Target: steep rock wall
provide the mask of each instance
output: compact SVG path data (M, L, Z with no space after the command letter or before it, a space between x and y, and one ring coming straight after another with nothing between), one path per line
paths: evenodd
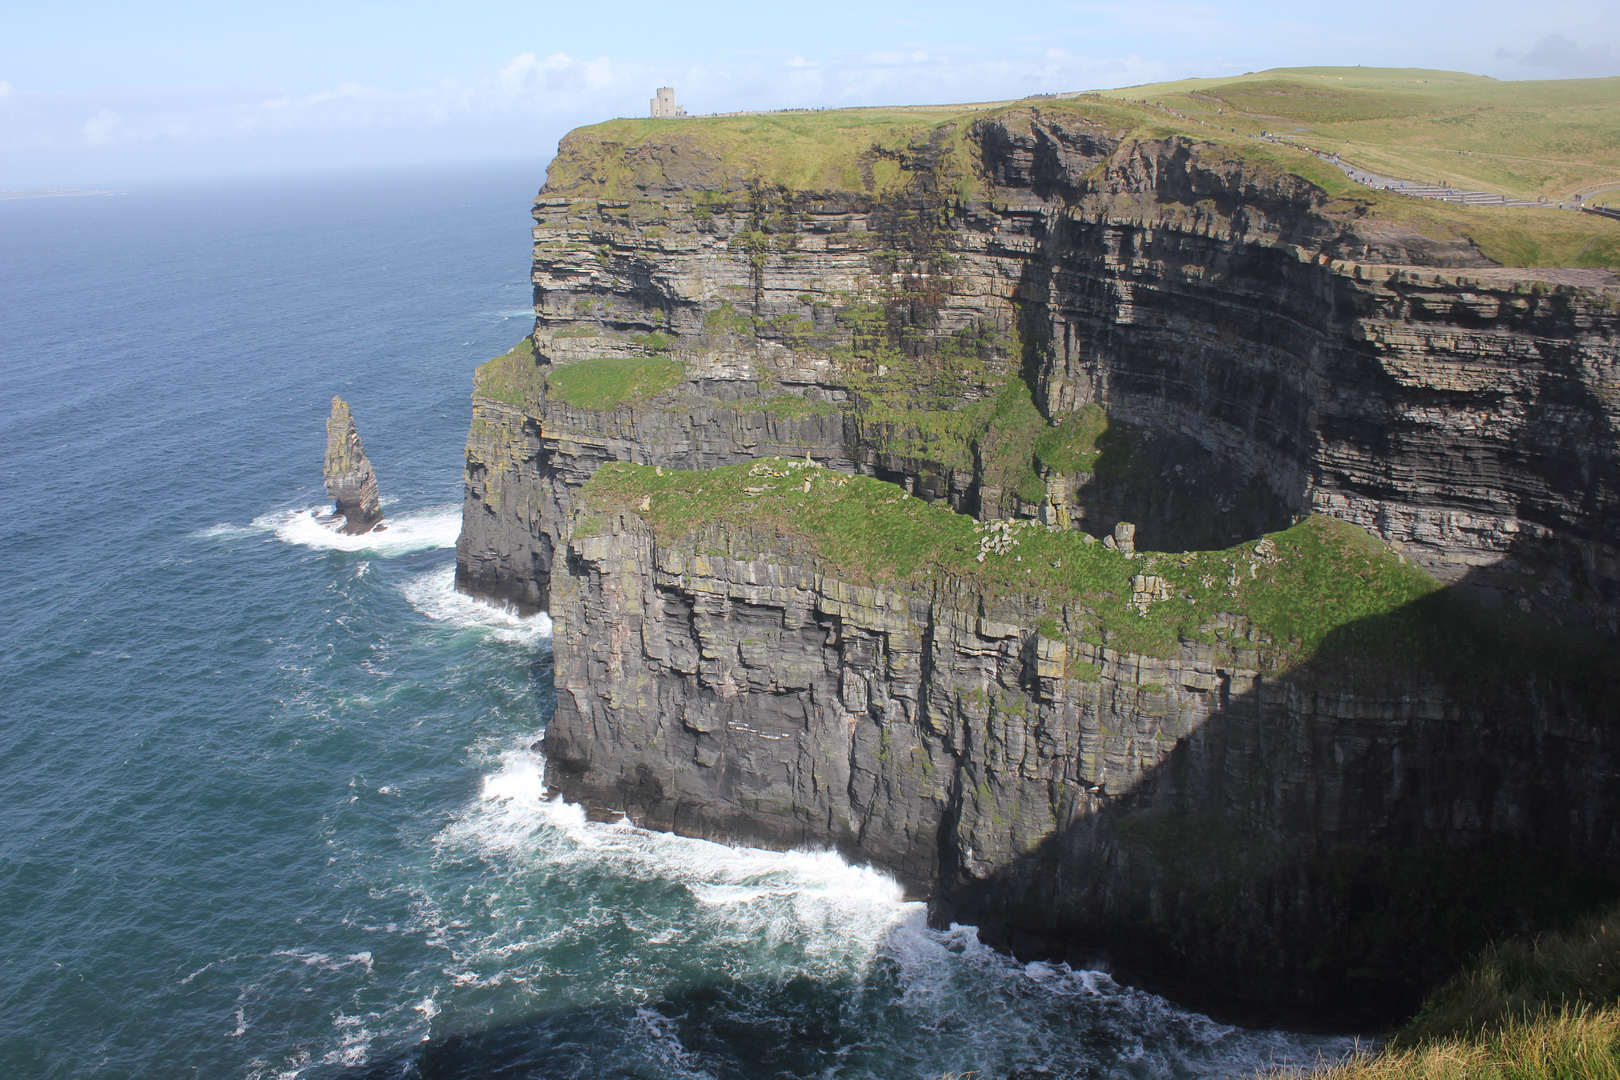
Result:
M857 588L772 538L718 531L662 551L633 516L580 534L582 485L609 460L696 470L779 454L875 476L983 519L1021 515L1103 536L1130 520L1144 550L1226 546L1317 512L1355 523L1472 597L1610 642L1620 633L1620 358L1615 280L1600 271L1511 271L1489 265L1466 240L1436 241L1332 198L1300 177L1185 139L1133 139L1072 113L1019 108L872 150L860 167L898 169L898 181L846 191L798 191L764 182L677 139L616 146L571 135L536 206L534 352L478 381L457 581L469 591L555 616L559 709L546 734L551 782L568 797L666 829L781 845L827 842L894 870L951 916L1026 951L1112 959L1193 996L1220 985L1230 1003L1355 1018L1388 1017L1456 957L1425 937L1376 931L1375 923L1430 925L1388 899L1459 852L1452 897L1531 924L1534 902L1508 901L1493 859L1568 882L1524 851L1559 852L1607 875L1618 869L1612 800L1614 701L1588 686L1309 667L1278 674L1235 648L1216 656L1190 640L1176 656L1123 655L1064 636L1062 661L1036 623L1078 619L1033 597L993 600L963 586ZM1107 411L1112 439L1092 467L1063 471L1030 454L1037 432L1093 405ZM570 401L567 376L607 361L677 363L681 377L593 409ZM944 148L964 138L980 185L969 195ZM1093 682L1060 677L1071 661L1102 671Z
M638 823L683 834L780 846L827 845L894 871L944 919L977 923L985 936L1027 954L1107 961L1223 1012L1368 1024L1393 1018L1457 957L1445 933L1450 904L1481 902L1533 921L1538 894L1520 878L1542 874L1548 890L1585 886L1556 855L1593 867L1620 865L1613 705L1537 678L1470 686L1454 680L1302 669L1268 674L1255 630L1229 617L1217 642L1185 641L1174 655L1155 658L1074 639L1094 614L1032 594L991 596L944 576L928 587L852 585L775 537L712 528L665 547L636 515L622 513L569 540L553 592L558 708L545 740L552 787L597 814L627 813Z

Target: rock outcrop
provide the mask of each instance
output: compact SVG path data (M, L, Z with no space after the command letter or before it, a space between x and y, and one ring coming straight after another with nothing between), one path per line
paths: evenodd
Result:
M1403 877L1448 872L1459 904L1534 923L1535 903L1483 883L1497 868L1566 857L1603 876L1620 871L1612 787L1617 714L1604 672L1493 676L1488 659L1442 669L1296 657L1269 668L1249 616L1229 610L1168 651L1122 651L1087 608L953 581L859 583L777 538L711 527L659 541L633 505L604 520L581 492L606 462L698 471L778 455L872 477L979 519L1024 519L1105 539L1110 559L1248 543L1316 513L1357 526L1501 620L1527 619L1613 658L1620 611L1620 281L1601 270L1509 270L1489 264L1463 235L1425 236L1374 203L1335 197L1302 177L1215 143L1133 134L1116 111L1079 102L925 118L908 131L883 126L812 183L774 179L759 147L722 150L723 121L675 121L649 134L605 125L566 137L535 207L535 334L479 372L456 578L463 589L555 618L559 707L546 735L552 785L571 798L663 828L774 844L829 843L896 871L950 917L1025 951L1110 957L1192 995L1219 985L1231 1004L1364 1019L1399 1009L1452 955L1437 947L1405 984L1377 965L1418 945L1383 926L1424 921L1399 906ZM1163 572L1144 568L1121 579L1118 603L1179 604Z
M324 461L325 489L336 505L335 513L344 519L342 532L353 535L364 534L380 527L383 518L375 473L366 456L349 407L340 397L334 396L327 426L328 441Z

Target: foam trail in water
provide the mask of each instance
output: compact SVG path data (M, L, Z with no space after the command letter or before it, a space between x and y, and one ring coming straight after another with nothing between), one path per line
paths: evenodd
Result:
M408 512L386 518L385 528L361 535L346 535L325 517L330 507L279 510L256 518L247 526L217 524L193 534L204 539L240 539L270 533L282 542L311 548L373 553L383 557L393 557L423 550L454 547L460 531L460 507L451 505Z
M545 799L544 760L530 749L512 749L502 756L500 769L484 777L480 793L486 812L472 821L481 842L509 850L542 826L554 830L592 860L614 854L656 877L682 880L703 903L722 905L766 895L784 895L791 892L832 891L855 902L885 909L880 921L890 924L907 908L922 909L923 904L904 902L902 888L892 878L873 868L849 864L835 852L823 850L775 851L729 845L639 828L625 820L609 823L587 821L582 807L557 798Z
M552 636L552 620L544 613L525 617L458 592L454 585L454 566L446 566L410 579L401 588L407 600L417 611L431 619L462 629L484 629L500 640L521 644L533 645Z
M893 879L824 851L771 852L645 831L627 823L590 823L581 807L545 797L544 762L529 749L484 745L495 766L483 777L479 799L436 839L441 857L473 852L504 881L543 881L551 894L573 879L615 880L615 895L645 898L627 906L585 897L567 920L536 920L526 891L478 912L491 918L478 933L457 932L457 919L441 909L430 914L438 935L458 953L452 977L458 985L487 986L544 973L555 946L564 957L590 940L605 994L636 1005L637 1015L662 1024L659 983L682 977L681 958L703 957L705 978L735 979L746 989L804 976L807 985L847 986L846 1007L859 1012L863 996L892 981L896 996L884 1014L895 1032L873 1031L866 1042L874 1060L912 1061L916 1075L966 1072L1005 1076L1012 1061L1040 1061L1062 1076L1086 1073L1162 1078L1221 1077L1337 1059L1352 1048L1348 1041L1234 1028L1188 1012L1154 995L1120 986L1104 973L1050 963L1021 963L980 943L974 927L928 928L924 904L906 901ZM734 1004L738 1022L757 1022L745 989ZM643 1050L679 1041L672 1026L659 1040L649 1028ZM679 886L687 902L649 903L646 897L672 897L665 883ZM625 929L635 933L635 944L610 955ZM926 1047L912 1046L913 1036L927 1032ZM857 1067L849 1075L884 1075ZM686 1073L667 1061L669 1075Z
M688 943L724 957L720 967L735 977L800 973L822 976L857 973L871 965L892 927L908 917L922 918L923 904L905 901L900 885L879 870L850 864L832 851L801 850L782 852L733 846L637 828L626 821L608 823L587 821L582 807L545 796L544 767L539 755L525 748L502 752L498 767L484 777L479 802L438 838L442 849L471 849L514 870L571 876L609 874L623 882L668 882L682 885L693 904L638 916L638 930L656 943Z

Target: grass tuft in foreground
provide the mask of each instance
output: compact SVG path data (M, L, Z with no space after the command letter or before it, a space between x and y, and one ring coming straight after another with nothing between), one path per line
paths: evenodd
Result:
M1614 908L1563 931L1528 940L1508 941L1489 948L1474 964L1430 995L1418 1015L1379 1052L1310 1073L1311 1080L1590 1080L1620 1080L1620 908Z
M1545 935L1537 940L1513 940L1491 947L1476 963L1435 991L1397 1041L1403 1045L1416 1045L1439 1038L1482 1035L1513 1024L1525 1024L1547 1016L1620 1004L1620 908L1587 919L1567 931Z
M1387 1048L1381 1052L1310 1073L1311 1080L1620 1080L1620 1012L1605 1010L1569 1010L1527 1021L1514 1021L1481 1037L1444 1039L1409 1048Z

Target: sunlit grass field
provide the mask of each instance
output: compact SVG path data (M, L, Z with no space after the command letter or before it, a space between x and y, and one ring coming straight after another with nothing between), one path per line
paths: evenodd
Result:
M1620 181L1620 78L1525 81L1503 81L1462 73L1416 69L1302 68L1273 70L1218 80L1188 80L1105 91L1103 96L1118 100L1144 100L1246 135L1268 130L1343 156L1378 174L1528 198L1566 199L1582 189Z

